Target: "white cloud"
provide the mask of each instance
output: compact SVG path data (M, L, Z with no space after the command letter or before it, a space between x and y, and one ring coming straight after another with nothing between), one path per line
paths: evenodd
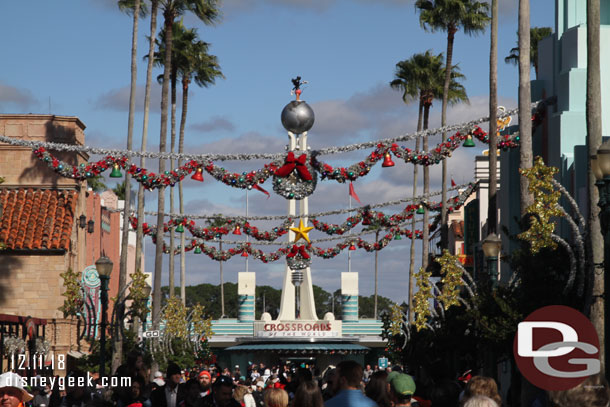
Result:
M126 112L129 110L130 85L119 88L112 89L98 96L92 103L95 108L113 111ZM153 81L151 88L150 97L150 112L160 112L161 94L161 85ZM145 85L138 85L136 88L136 111L140 112L144 112L144 105ZM181 90L177 90L177 100L182 101ZM189 93L189 98L193 97L193 93Z
M39 102L30 90L22 88L18 88L10 85L0 83L0 106L3 110L7 110L10 107L16 107L23 110L38 106Z
M223 131L227 132L234 131L235 127L234 123L225 117L215 116L208 120L203 122L194 123L189 126L189 129L199 132L205 133L217 131Z

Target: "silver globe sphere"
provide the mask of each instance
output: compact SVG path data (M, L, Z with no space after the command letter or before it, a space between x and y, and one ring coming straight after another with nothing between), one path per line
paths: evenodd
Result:
M313 110L305 101L290 101L284 108L281 114L281 122L285 129L295 134L300 134L306 132L311 129L314 123L315 117Z

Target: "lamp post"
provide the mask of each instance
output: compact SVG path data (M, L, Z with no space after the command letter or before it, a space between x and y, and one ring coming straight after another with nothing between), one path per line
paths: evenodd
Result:
M296 289L296 310L295 317L300 320L300 301L299 288L302 284L304 279L304 273L301 271L293 271L292 273L291 280L293 284Z
M147 283L143 289L143 293L146 299L147 302L149 298L152 291L152 287ZM144 332L146 329L146 323L147 317L145 314L142 323L142 328Z
M113 267L113 262L105 256L101 256L95 263L98 274L101 281L101 304L102 308L100 329L101 327L100 338L100 361L99 374L101 378L105 375L105 359L106 329L107 324L106 317L108 305L108 284Z
M604 273L604 292L608 292L608 287L610 287L610 142L606 141L597 149L597 154L590 157L591 170L597 180L596 185L599 191L599 198L598 205L601 209L599 215L601 230L604 241L604 259L602 264ZM606 345L605 360L607 373L610 360L610 355L608 351L610 336L610 301L608 301L608 297L604 297L604 313L605 317L604 328L604 336Z
M482 247L488 266L488 270L489 276L491 280L492 288L496 289L498 282L498 271L497 264L498 258L501 248L502 243L500 237L494 234L490 234L484 239L482 243Z

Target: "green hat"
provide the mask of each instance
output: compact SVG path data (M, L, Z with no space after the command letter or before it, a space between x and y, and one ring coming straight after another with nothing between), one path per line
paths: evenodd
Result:
M390 382L392 390L397 394L404 396L409 396L414 394L416 387L414 380L411 376L403 373L399 373L393 376ZM388 374L388 378L390 377Z

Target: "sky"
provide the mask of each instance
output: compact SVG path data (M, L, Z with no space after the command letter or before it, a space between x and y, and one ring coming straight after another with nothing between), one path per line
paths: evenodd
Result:
M292 98L290 80L298 75L309 82L301 96L314 109L316 121L307 138L311 149L398 136L416 130L417 106L404 104L400 93L389 88L397 62L428 50L438 54L446 50L446 33L429 33L422 29L412 0L223 0L221 22L208 27L190 15L184 16L184 25L198 29L199 38L211 44L210 53L216 55L225 77L206 89L191 85L185 140L187 152L210 153L283 152L288 139L279 119L282 109ZM132 18L120 12L114 0L23 0L1 2L0 11L7 17L0 27L4 60L0 72L0 113L34 113L76 116L86 125L86 145L105 148L125 148L128 116ZM448 108L449 125L488 115L489 30L472 38L460 31L456 34L453 64L459 64L470 102ZM186 214L245 215L245 191L227 187L204 174L205 182L184 181ZM412 197L413 167L397 161L394 168L382 168L378 164L369 175L353 183L363 205ZM518 0L500 0L498 52L499 103L509 109L517 106L518 67L504 63L503 59L516 44ZM403 238L379 252L379 293L399 303L407 299L408 287L409 240ZM140 147L143 124L143 99L148 48L149 18L140 21L138 40L138 94L133 146ZM348 185L323 180L309 200L312 213L348 207ZM330 261L314 257L312 268L313 282L331 292L340 288L340 272L347 271L347 252ZM219 282L219 264L204 255L187 254L187 285ZM448 160L448 173L459 184L474 180L474 157L486 148L478 143L476 149L458 149ZM358 249L352 256L352 271L359 272L361 296L374 294L374 255ZM285 215L287 201L272 193L270 198L253 190L249 195L249 215ZM256 272L257 284L281 287L285 267L283 261L266 264L250 259L248 269ZM158 152L161 88L153 86L147 150ZM531 25L554 27L554 0L538 0L531 3ZM245 259L237 256L224 264L224 281L237 282L237 271L245 271ZM369 149L323 158L333 165L343 165L364 158ZM228 169L241 172L262 167L261 161L223 163ZM146 243L146 272L154 271L154 247L149 238ZM440 165L431 167L431 191L440 190ZM441 102L437 100L431 110L430 127L439 127ZM146 193L147 210L156 211L156 191ZM163 283L168 283L168 257L164 259ZM345 221L344 215L324 220L339 223ZM387 207L386 213L399 212L404 207ZM263 230L273 224L262 222L254 224ZM311 232L311 239L327 237L319 232ZM107 178L107 186L114 187L117 180ZM176 258L176 284L179 280L179 264ZM273 246L262 246L265 251L276 250ZM430 146L441 141L431 137ZM163 72L157 67L154 77ZM271 190L269 181L263 186Z

